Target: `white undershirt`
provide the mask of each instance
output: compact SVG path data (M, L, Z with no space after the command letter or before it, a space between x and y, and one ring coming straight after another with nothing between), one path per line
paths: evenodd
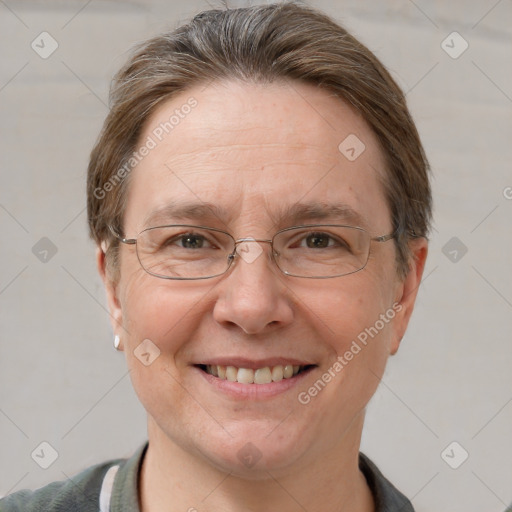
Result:
M106 473L103 480L99 497L99 502L100 512L110 512L110 503L115 477L120 466L116 465L111 467Z

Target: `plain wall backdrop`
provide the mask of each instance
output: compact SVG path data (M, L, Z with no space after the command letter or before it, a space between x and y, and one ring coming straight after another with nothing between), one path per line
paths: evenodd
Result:
M512 3L508 0L453 1L399 0L374 1L336 0L307 2L335 17L381 59L405 91L432 166L435 215L428 262L412 321L398 354L391 359L379 389L368 408L362 450L375 461L385 475L411 499L418 512L500 512L512 501L512 174L510 165L512 148ZM85 180L88 156L105 117L109 82L134 43L180 24L210 4L200 1L6 0L0 1L1 70L0 75L1 171L0 200L0 495L66 478L95 463L129 455L146 439L145 412L133 392L123 355L114 350L103 288L95 268L94 249L86 231ZM50 443L59 456L47 469L40 468L37 452L53 453L43 442ZM230 7L243 6L244 2L227 2Z

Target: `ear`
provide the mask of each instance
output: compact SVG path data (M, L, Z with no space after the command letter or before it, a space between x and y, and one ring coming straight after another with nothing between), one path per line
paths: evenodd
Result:
M107 301L113 333L119 335L121 339L119 347L119 351L123 349L123 328L122 309L117 294L117 283L114 282L109 275L106 266L105 248L102 246L98 246L96 250L96 256L97 268L106 290Z
M393 355L397 352L401 341L407 328L415 303L419 287L420 286L428 251L428 241L424 237L415 239L409 243L412 255L408 273L399 283L396 291L395 300L396 305L395 309L397 312L393 321L393 328L394 332L390 347L390 354Z

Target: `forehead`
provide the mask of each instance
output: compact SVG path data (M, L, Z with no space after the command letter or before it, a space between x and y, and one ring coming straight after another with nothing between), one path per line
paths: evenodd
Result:
M268 84L249 84L233 82L217 82L208 86L195 87L163 103L148 120L138 144L152 147L131 173L126 220L136 230L171 216L174 204L185 203L191 213L196 203L204 218L208 211L205 205L212 205L222 212L223 218L211 213L225 225L251 217L263 222L266 217L287 223L283 217L299 210L310 211L326 208L354 213L352 220L358 218L370 227L374 216L383 225L388 214L381 182L384 172L384 161L376 137L365 121L346 103L329 92L300 82L287 82Z

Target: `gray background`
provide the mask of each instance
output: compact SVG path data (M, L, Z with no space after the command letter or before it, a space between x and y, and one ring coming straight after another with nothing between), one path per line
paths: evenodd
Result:
M512 277L511 264L512 174L510 170L512 85L512 5L510 0L450 1L391 0L377 1L334 0L309 2L334 16L374 51L392 72L405 91L432 165L435 202L435 224L428 263L413 319L398 355L391 359L382 383L369 407L362 448L413 502L418 512L501 512L512 499ZM28 1L0 0L0 33L2 52L0 83L0 120L2 128L0 207L1 258L0 273L0 495L68 477L91 464L111 458L128 456L146 439L145 414L132 389L122 355L113 351L103 289L95 270L94 249L86 234L85 175L88 155L105 116L109 81L133 43L166 29L171 29L209 4L201 1ZM30 455L45 440L56 449L60 457L46 470L39 467ZM53 55L44 60L30 46L46 30L60 45ZM457 59L447 54L441 43L456 30L470 46ZM463 41L450 36L443 46L453 53L462 50ZM470 456L457 470L449 466L460 462L463 448ZM43 237L50 239L58 252L41 253L48 243ZM460 445L443 453L453 440Z

